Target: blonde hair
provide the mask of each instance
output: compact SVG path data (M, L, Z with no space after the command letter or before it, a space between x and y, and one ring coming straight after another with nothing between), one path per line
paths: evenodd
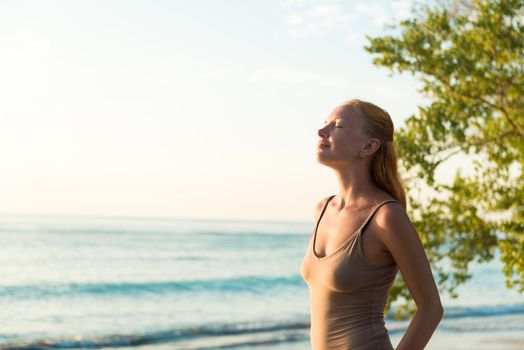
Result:
M394 126L391 118L388 112L373 103L357 99L352 99L343 103L342 106L350 106L356 111L358 116L364 121L363 132L370 137L377 138L381 141L381 145L377 152L374 154L370 164L370 171L373 179L377 184L381 188L393 196L403 207L406 211L406 197L403 184L398 173L397 164L397 157L393 142ZM345 113L348 108L343 108Z

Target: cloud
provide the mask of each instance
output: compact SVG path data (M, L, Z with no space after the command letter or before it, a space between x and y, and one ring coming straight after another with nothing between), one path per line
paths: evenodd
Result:
M372 93L378 95L391 100L408 98L414 96L415 88L409 85L403 85L396 83L394 83L389 80L385 82L369 82L363 85L363 89L366 89L370 94Z
M395 20L399 21L406 18L411 14L411 10L412 0L396 0L391 2L391 5L393 9L393 16Z
M304 6L307 2L307 0L281 0L279 5L285 8L286 8L298 6L299 7Z
M381 27L387 22L391 19L385 7L377 2L370 2L366 3L361 3L356 6L355 10L357 13L365 15L371 19L371 23L377 27Z
M379 28L383 28L385 24L404 19L410 15L411 6L414 0L377 1L377 0L353 2L346 2L339 0L280 0L281 9L284 14L282 21L286 29L287 34L294 37L322 36L331 31L340 30L346 34L345 44L356 45L362 43L364 34L358 31L362 26L356 25L356 22L367 23Z
M306 1L288 0L282 2L284 8L291 9L284 17L283 22L289 35L296 37L319 36L324 34L331 30L347 27L351 24L357 15L348 11L344 11L339 3L331 1L327 1L311 3Z
M351 32L347 33L343 39L343 43L346 44L350 46L362 46L365 42L366 41L364 33L356 32L352 31L354 32Z
M51 52L51 45L49 39L40 37L36 32L27 29L21 29L12 33L6 33L0 37L0 61L11 66L23 66L30 63L39 61L42 57L49 56Z
M348 81L347 79L338 75L337 76L320 74L309 71L303 71L281 66L275 66L273 67L268 67L259 69L252 73L249 79L250 82L269 81L275 81L280 83L295 84L317 84L324 87L334 86L339 87L347 85Z
M357 12L370 18L373 25L382 28L385 23L397 22L410 16L411 12L411 7L414 1L415 0L395 0L383 3L377 1L362 3L358 4L355 8Z

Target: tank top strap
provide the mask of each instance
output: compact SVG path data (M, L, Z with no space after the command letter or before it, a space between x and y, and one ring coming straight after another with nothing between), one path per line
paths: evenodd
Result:
M314 232L316 237L316 231L318 228L321 218L322 218L325 211L329 202L335 195L332 195L327 199L325 204L324 205L323 209L321 213L317 219L315 230Z
M358 230L361 235L364 230L365 230L365 228L373 216L382 205L389 202L397 202L398 204L398 201L393 199L388 199L390 200L386 200L378 204L369 215L361 226Z
M335 195L331 195L326 201L324 205L323 209L317 220L317 227L319 223L327 207L327 206L331 199L335 197Z

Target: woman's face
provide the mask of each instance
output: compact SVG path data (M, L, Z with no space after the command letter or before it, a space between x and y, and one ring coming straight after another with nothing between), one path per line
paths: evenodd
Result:
M367 143L368 139L362 132L363 121L357 116L353 106L337 106L324 122L322 127L318 131L319 141L317 151L317 160L325 165L337 163L344 164L354 164L358 159L359 153Z

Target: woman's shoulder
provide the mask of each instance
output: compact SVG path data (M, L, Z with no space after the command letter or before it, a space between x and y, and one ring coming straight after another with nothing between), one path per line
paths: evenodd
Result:
M334 196L335 195L331 195L324 198L317 202L317 203L315 206L314 214L315 220L315 221L318 220L319 217L327 202L330 198Z
M376 193L375 199L374 201L378 204L385 203L396 202L399 204L401 203L389 193L384 191L382 191L377 194ZM388 206L390 205L385 205Z
M373 210L374 221L381 227L391 227L391 221L398 222L398 220L409 220L409 219L405 210L401 203L389 193L385 193L387 194L378 197L374 200L376 204Z
M385 198L379 201L380 207L376 209L375 217L375 221L382 227L388 227L401 225L405 225L410 222L408 215L400 202L391 196L390 198Z

